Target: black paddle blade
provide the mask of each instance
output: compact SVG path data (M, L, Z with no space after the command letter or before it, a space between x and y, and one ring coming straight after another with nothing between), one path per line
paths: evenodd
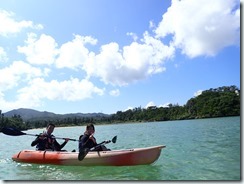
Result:
M79 150L78 159L80 161L82 161L88 153L89 151L89 149L88 148L84 148Z
M116 143L117 140L117 136L114 136L112 140L113 143Z
M18 136L25 135L27 134L20 131L17 129L9 127L3 127L1 131L5 134L7 135L14 136Z

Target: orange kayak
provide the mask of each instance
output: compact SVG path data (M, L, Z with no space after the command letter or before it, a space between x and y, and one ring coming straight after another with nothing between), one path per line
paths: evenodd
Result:
M157 146L143 148L139 148L121 150L105 151L93 152L89 152L83 160L81 161L78 160L78 152L68 152L46 151L24 150L14 155L13 155L12 159L17 162L33 163L38 164L48 164L61 165L84 166L123 166L144 165L151 164L156 161L159 157L161 153L161 149L167 147L162 145Z

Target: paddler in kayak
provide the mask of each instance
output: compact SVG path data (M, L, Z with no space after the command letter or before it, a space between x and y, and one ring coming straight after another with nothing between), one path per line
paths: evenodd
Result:
M111 149L107 149L106 146L102 145L96 146L98 145L94 136L95 130L94 124L90 123L86 126L86 130L83 135L80 136L79 141L79 150L87 148L92 150L89 151L107 151ZM90 148L95 148L93 149Z
M64 142L60 145L56 140L52 134L54 130L55 126L55 125L51 123L47 126L46 131L45 131L38 136L31 144L31 146L35 146L36 144L36 150L48 150L57 151L61 151L61 150L66 144L69 140L67 137Z

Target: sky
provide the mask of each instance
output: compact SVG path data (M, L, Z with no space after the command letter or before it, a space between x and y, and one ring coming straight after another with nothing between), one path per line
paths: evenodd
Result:
M211 88L234 85L240 89L240 1L234 0L133 0L33 0L0 0L0 109L4 112L20 108L28 108L40 111L47 111L62 114L79 112L84 113L100 112L110 114L139 107L146 108L150 106L165 107L170 104L185 105L188 100Z

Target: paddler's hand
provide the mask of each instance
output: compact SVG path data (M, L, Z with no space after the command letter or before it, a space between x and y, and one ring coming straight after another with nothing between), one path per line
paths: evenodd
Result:
M41 134L37 137L42 140L46 138L47 137L42 134Z
M65 142L68 142L69 140L69 138L65 138Z
M89 136L89 140L90 138L95 144L96 142L96 140L93 135L95 134L92 134Z

